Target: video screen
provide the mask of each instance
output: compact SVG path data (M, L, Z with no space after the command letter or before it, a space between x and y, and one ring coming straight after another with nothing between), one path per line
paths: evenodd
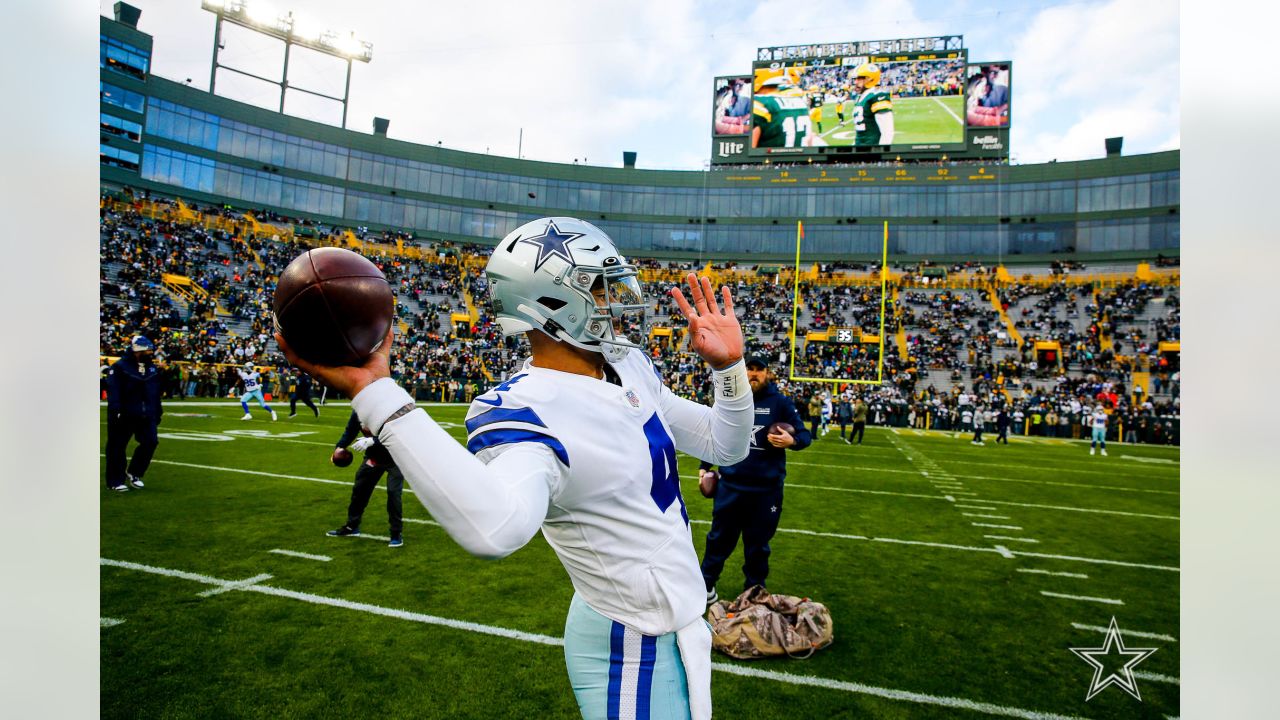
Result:
M966 122L969 127L1008 127L1010 123L1010 86L1011 64L1007 62L968 65L966 72Z
M714 88L713 135L746 135L750 130L750 121L752 102L752 85L750 76L716 78Z
M791 65L773 62L753 69L752 152L756 154L792 153L825 146L852 146L858 148L922 149L947 145L964 145L965 109L964 95L966 62L964 58L881 61L865 56L852 56Z

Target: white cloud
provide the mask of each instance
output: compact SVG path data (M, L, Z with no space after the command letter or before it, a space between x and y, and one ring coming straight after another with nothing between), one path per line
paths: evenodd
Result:
M1178 137L1179 107L1179 21L1177 4L1159 0L1113 0L1107 3L1053 7L1038 14L1015 46L1013 147L1020 162L1042 162L1053 158L1072 159L1102 156L1104 137L1125 136L1127 152L1147 152L1168 147L1169 137Z

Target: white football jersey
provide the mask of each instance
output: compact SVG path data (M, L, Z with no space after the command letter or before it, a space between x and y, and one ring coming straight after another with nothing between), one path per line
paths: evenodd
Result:
M618 385L588 376L540 368L528 362L505 382L475 399L467 415L468 449L486 464L521 443L538 443L552 450L560 467L549 488L549 506L540 530L566 569L579 596L595 610L645 634L662 635L694 621L705 608L705 589L679 484L676 451L706 455L706 438L694 432L708 409L669 393L644 355L634 351L612 366L622 384Z
M239 369L237 371L243 382L246 393L259 389L260 385L260 373L256 371L251 371L247 372Z

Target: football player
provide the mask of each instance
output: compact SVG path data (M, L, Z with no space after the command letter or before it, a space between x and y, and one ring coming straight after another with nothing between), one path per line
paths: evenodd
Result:
M811 125L806 99L804 92L796 87L798 75L796 68L762 68L755 71L753 85L754 94L752 109L752 148L767 147L793 148L805 146Z
M248 420L252 418L247 401L252 398L256 398L260 406L269 412L273 421L277 420L277 415L264 400L259 373L255 368L252 362L247 362L243 369L237 368L237 372L242 381L245 390L239 400L245 413L240 420Z
M823 105L825 101L825 92L819 87L810 88L808 99L809 103L809 116L811 121L811 125L817 128L818 133L822 133L822 127Z
M854 89L856 96L854 103L853 117L855 129L855 147L865 147L893 144L895 132L891 98L888 92L878 89L881 77L881 71L878 65L868 63L860 66L856 69L854 77Z
M360 420L390 452L418 498L455 541L474 555L499 558L518 550L540 529L570 576L575 591L566 622L564 644L569 677L583 718L617 717L619 709L647 707L653 718L710 718L710 632L703 618L705 590L679 484L676 450L718 464L734 464L747 456L754 416L752 393L743 359L743 336L726 286L718 303L708 278L687 277L692 304L678 288L671 293L689 324L690 345L710 367L715 390L712 408L671 394L641 348L645 305L635 266L627 262L607 235L589 223L569 217L537 219L518 228L496 245L486 268L493 311L504 335L525 334L533 354L514 375L474 400L466 417L466 447L454 440L389 377L390 336L362 367L317 367L296 356L278 333L275 337L289 360L350 397Z

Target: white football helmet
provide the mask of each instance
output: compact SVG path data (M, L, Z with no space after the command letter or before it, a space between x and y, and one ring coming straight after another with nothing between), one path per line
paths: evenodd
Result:
M538 330L551 337L603 355L610 363L623 359L631 348L640 348L645 338L645 305L635 266L628 263L605 232L587 222L569 217L549 217L528 222L510 233L495 247L486 268L492 307L504 336Z

